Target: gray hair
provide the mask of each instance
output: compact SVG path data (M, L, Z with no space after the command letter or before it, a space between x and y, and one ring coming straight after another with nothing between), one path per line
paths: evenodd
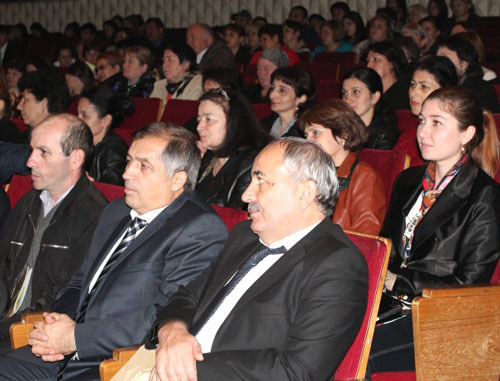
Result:
M293 137L283 138L272 144L279 144L284 146L284 165L294 181L298 183L310 180L314 181L317 186L316 202L325 216L331 216L336 203L339 190L339 184L334 163L331 157L323 151L317 143L311 142L301 138Z
M201 161L200 151L196 145L194 134L184 128L169 122L165 123L161 122L154 122L147 125L133 135L132 142L148 137L156 137L166 139L167 143L162 153L162 158L166 171L167 176L172 177L178 172L186 172L187 178L184 190L189 192L194 190L196 184Z
M264 50L259 58L263 58L266 59L271 62L277 66L277 68L281 68L288 67L289 65L289 58L287 54L281 49L277 48L270 48L265 50Z

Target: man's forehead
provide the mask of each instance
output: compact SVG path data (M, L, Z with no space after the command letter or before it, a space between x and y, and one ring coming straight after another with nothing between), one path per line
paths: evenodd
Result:
M153 159L154 158L161 159L161 156L164 150L168 145L169 139L161 137L152 136L148 136L134 141L129 148L128 155L132 157L149 158Z
M262 151L259 154L255 159L252 172L259 172L260 174L269 175L278 171L283 167L284 162L283 155L284 151L282 147L278 144L274 144L267 147Z

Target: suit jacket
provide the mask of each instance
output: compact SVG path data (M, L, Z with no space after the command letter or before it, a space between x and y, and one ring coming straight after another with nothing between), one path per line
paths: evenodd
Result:
M230 49L226 45L224 41L219 39L215 39L214 42L208 49L203 56L198 66L199 71L202 72L211 67L217 66L218 67L224 67L234 69L235 65L234 61L234 57Z
M95 365L101 360L110 357L114 348L139 345L156 318L156 305L164 305L177 290L178 286L186 284L207 267L220 251L227 236L227 230L222 221L208 204L196 193L184 193L176 199L151 222L120 256L115 262L88 303L84 322L76 324L75 339L79 360L96 360ZM88 257L80 269L61 292L53 307L55 311L74 316L80 308L87 295L90 283L103 259L115 242L119 238L130 223L130 208L125 204L124 199L119 199L110 204L103 213L93 237ZM79 362L71 362L73 367L77 367Z
M476 165L470 158L460 171L444 190L433 205L415 228L410 259L405 267L401 267L403 259L403 249L402 238L405 228L405 218L422 192L422 181L426 166L414 167L405 170L397 179L394 186L388 211L380 234L391 239L394 245L388 269L398 276L393 291L413 296L419 294L424 287L432 287L442 285L465 284L484 282L489 283L500 254L500 186Z
M367 297L367 268L363 257L338 226L325 219L286 253L248 289L227 317L215 336L211 353L204 354L204 361L197 363L199 380L275 380L298 379L325 380L332 375L346 353L357 333L365 313ZM226 282L259 245L259 237L250 230L251 221L244 221L233 228L223 251L212 265L186 287L182 287L167 306L160 311L154 327L146 339L146 346L152 348L157 342L157 329L168 319L180 319L190 327L197 322Z

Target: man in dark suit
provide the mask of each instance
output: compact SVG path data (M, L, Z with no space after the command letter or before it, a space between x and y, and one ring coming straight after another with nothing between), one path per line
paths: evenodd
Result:
M54 379L59 372L60 379L77 378L87 380L99 380L98 367L101 360L111 357L113 348L140 344L156 317L156 304L165 305L180 285L184 285L198 275L219 253L228 233L224 224L208 204L192 191L196 182L200 161L200 156L192 134L176 127L167 127L162 123L152 123L136 134L129 150L127 168L123 176L125 181L125 198L112 203L105 209L94 234L87 260L59 295L53 306L53 312L44 314L44 322L37 322L29 340L32 352L41 359L32 355L28 346L0 358L3 379Z
M365 313L367 298L367 267L362 255L346 237L339 226L331 223L330 217L336 200L338 185L333 160L315 144L296 138L287 138L269 145L257 157L253 166L251 183L241 198L247 203L251 221L245 221L234 228L222 252L210 267L186 287L182 287L159 313L153 328L146 338L146 347L153 348L157 345L156 362L152 378L158 380L228 380L245 379L274 380L297 379L326 380L331 377L355 338Z
M3 25L0 25L0 66L3 66L5 68L10 61L17 58L23 58L24 54L23 50L21 46L15 42L9 41L8 38L9 31L7 27Z

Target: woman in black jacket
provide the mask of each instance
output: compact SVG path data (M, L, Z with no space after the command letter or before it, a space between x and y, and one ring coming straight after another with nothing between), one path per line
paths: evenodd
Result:
M112 130L121 124L125 116L132 114L136 106L129 97L116 93L110 88L103 86L99 86L83 94L78 105L78 115L91 129L93 136L93 142L94 146L91 158L88 163L88 174L96 181L119 185L123 185L122 175L125 169L126 163L126 157L128 149L127 145L123 139L114 133Z
M196 189L211 203L237 209L246 209L246 204L241 200L241 196L251 181L251 170L254 159L262 147L268 143L269 137L266 132L262 130L250 105L246 99L241 93L231 90L215 89L207 92L200 99L197 130L200 137L200 146L203 156Z
M493 275L500 253L500 186L492 179L498 166L499 145L493 116L485 110L471 91L457 87L445 87L437 90L427 97L422 108L417 134L417 139L424 159L429 161L429 165L407 169L396 180L385 221L380 235L390 238L394 242L385 283L385 298L392 301L392 308L385 311L385 317L398 319L376 328L370 359L370 371L414 370L413 344L411 318L411 302L414 297L420 295L424 287L482 283L488 283Z

